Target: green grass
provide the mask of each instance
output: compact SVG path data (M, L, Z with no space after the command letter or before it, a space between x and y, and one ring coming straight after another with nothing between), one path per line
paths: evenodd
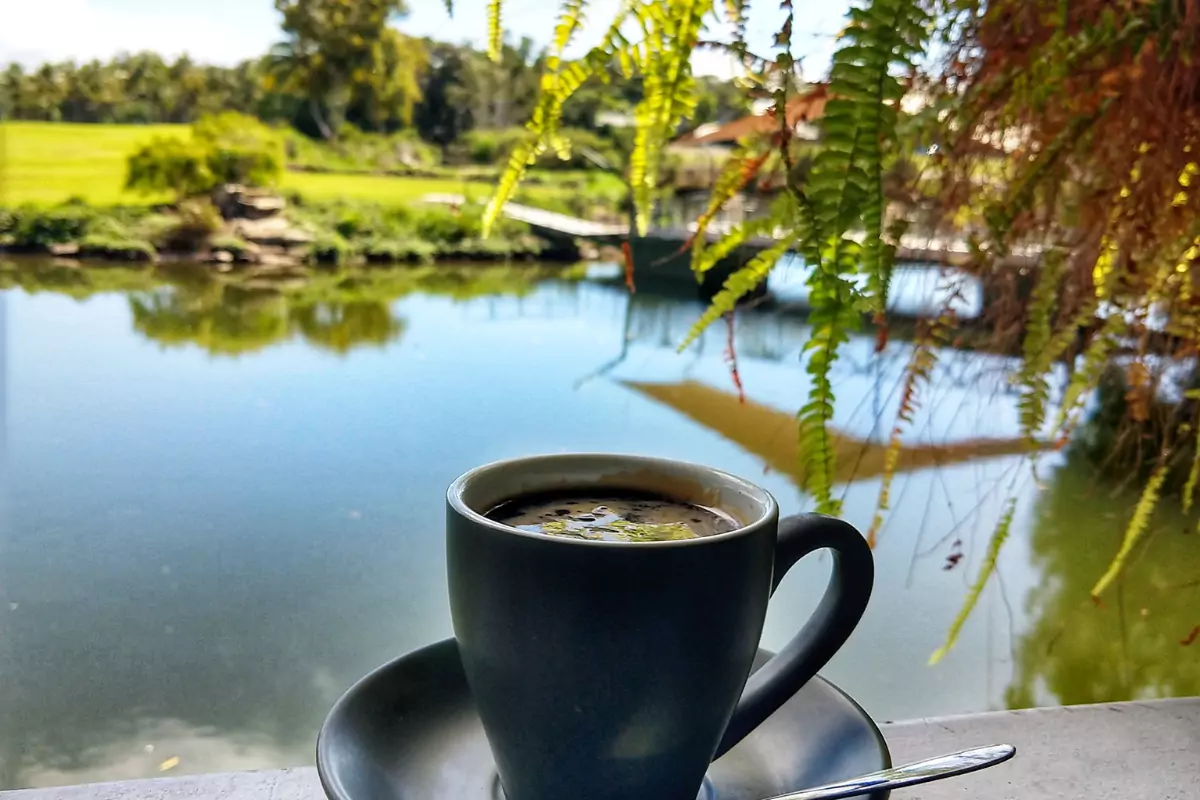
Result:
M427 194L457 194L476 202L486 202L494 188L494 182L472 181L450 178L424 178L335 173L301 173L285 173L282 184L282 189L298 192L301 196L315 201L348 200L370 201L386 205L404 205L416 202ZM618 179L607 175L595 175L587 188L565 185L562 181L522 187L515 201L555 209L569 200L582 194L606 194L611 197L615 192L618 198L623 190Z
M436 193L462 194L471 197L484 198L492 188L489 184L451 179L377 176L365 174L323 173L298 173L289 172L284 175L282 186L284 190L297 192L306 198L317 201L332 200L364 200L388 205L407 204L420 200L424 195Z
M102 125L55 123L11 122L0 124L0 207L27 204L50 206L76 196L95 206L157 203L171 199L166 196L150 196L123 191L127 156L137 147L157 135L188 136L188 125ZM391 205L407 205L433 193L460 194L477 201L485 201L495 186L492 181L468 181L452 177L440 178L393 177L364 174L288 172L284 176L281 188L315 201L358 200ZM582 200L606 200L610 204L623 193L619 179L603 173L561 172L541 172L547 183L523 186L516 201L568 211Z
M11 122L0 124L0 206L13 206L22 204L51 205L76 196L98 206L157 202L167 199L124 191L126 156L139 145L158 135L186 136L188 127L180 125L100 125L53 123Z

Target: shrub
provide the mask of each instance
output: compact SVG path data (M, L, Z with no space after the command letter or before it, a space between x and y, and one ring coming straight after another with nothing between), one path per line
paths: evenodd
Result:
M381 263L408 263L412 264L431 263L438 249L431 243L418 240L384 240L369 241L363 248L363 255L368 262Z
M148 242L127 237L119 237L102 234L89 234L80 241L79 256L87 258L95 258L124 261L143 262L153 261L156 257L155 248Z
M24 249L43 249L51 245L78 241L86 232L97 213L92 209L75 205L63 205L48 209L38 209L26 207L16 210L11 225L12 246Z
M224 183L237 183L254 186L272 186L282 174L284 159L282 140L275 132L254 118L232 112L204 117L193 125L191 140L158 136L128 156L126 188L143 193L171 192L179 199L207 193Z
M210 168L208 147L202 143L170 137L156 137L128 157L126 188L145 194L169 192L180 198L206 193L218 184Z
M311 245L308 255L309 260L321 264L328 264L343 265L352 260L355 254L354 248L344 237L336 234L319 234Z
M169 249L184 252L197 250L215 233L221 228L222 220L219 212L207 198L195 198L181 202L173 225L164 232L160 241L162 245Z
M285 164L285 155L282 139L275 131L256 119L236 112L224 112L219 114L203 117L192 126L193 138L206 149L209 169L217 184L232 183L255 186L271 186L278 182Z

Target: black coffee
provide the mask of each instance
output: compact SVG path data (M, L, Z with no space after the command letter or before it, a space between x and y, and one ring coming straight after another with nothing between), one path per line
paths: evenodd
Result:
M732 517L719 510L666 498L658 495L629 492L605 493L561 492L563 493L529 495L501 504L487 514L490 519L525 531L584 539L612 541L647 542L689 539L722 533L736 529L739 525Z

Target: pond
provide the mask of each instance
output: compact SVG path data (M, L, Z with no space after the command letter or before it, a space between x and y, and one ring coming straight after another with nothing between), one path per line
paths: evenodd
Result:
M695 298L629 293L595 270L512 267L436 268L316 276L312 281L219 280L118 269L83 270L42 261L0 265L1 438L0 577L0 788L312 764L315 735L330 704L358 677L388 659L449 635L442 534L444 487L464 470L489 460L541 452L600 450L649 453L711 464L756 480L776 495L786 513L809 507L797 481L793 414L808 386L798 359L809 330L802 314L765 306L736 316L738 367L748 400L739 404L725 356L727 332L722 324L681 355L675 348L703 307ZM946 351L908 437L892 493L894 507L876 550L879 583L860 629L823 673L846 689L879 721L997 709L1200 693L1200 645L1183 645L1197 623L1200 557L1195 524L1168 502L1122 583L1097 607L1086 596L1117 547L1134 501L1070 458L1048 455L1034 480L1024 477L1006 358L978 353ZM835 370L845 516L863 529L870 523L909 342L894 334L881 358L873 358L874 334L854 338ZM998 571L947 659L927 667L963 600L1008 493L1020 498ZM791 573L772 602L764 645L779 648L811 610L823 586L829 560L813 556Z

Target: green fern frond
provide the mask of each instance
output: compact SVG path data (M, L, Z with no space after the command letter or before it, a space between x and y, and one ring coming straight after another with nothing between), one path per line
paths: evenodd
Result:
M1016 498L1011 498L1004 513L992 535L979 572L966 597L963 605L952 623L945 642L930 656L929 665L937 664L956 643L962 628L978 601L987 582L995 571L1000 550L1007 538L1015 514Z
M704 16L712 10L712 0L675 0L638 6L638 17L644 33L643 98L636 108L637 129L630 161L630 175L637 232L643 236L648 229L653 195L658 183L664 145L673 135L680 122L693 112L698 101L695 82L691 74L691 57L700 37Z
M1192 423L1196 430L1195 450L1187 479L1183 490L1182 497L1183 512L1187 515L1193 504L1195 488L1200 477L1200 418Z
M488 28L487 33L487 56L494 62L499 62L501 58L503 32L501 22L501 14L502 0L488 0L487 13Z
M1059 438L1071 425L1072 416L1081 409L1086 396L1097 384L1104 370L1124 328L1124 322L1119 315L1114 314L1103 319L1085 349L1079 363L1064 390L1059 413L1054 428Z
M709 306L689 331L677 350L683 351L702 334L710 325L735 308L738 301L758 287L778 261L789 250L789 242L782 241L772 247L760 252L746 264L727 278L722 288L713 298Z
M737 147L724 162L711 190L706 209L697 220L695 231L683 248L692 247L692 270L698 274L703 272L697 267L703 260L703 255L707 242L707 230L709 225L726 204L744 188L760 170L771 153L764 142L757 140L752 143Z
M639 7L634 0L625 0L599 44L580 59L564 62L554 53L547 59L547 71L541 77L537 102L526 125L528 135L514 147L498 183L496 191L490 199L482 218L483 236L487 236L527 170L558 136L564 103L589 79L604 74L605 69L615 62L640 67L640 48L630 43L620 31L632 12Z
M1015 378L1022 391L1018 404L1020 425L1024 437L1031 442L1036 439L1043 425L1050 392L1047 370L1051 363L1048 351L1052 335L1052 318L1057 301L1064 256L1060 251L1052 250L1046 253L1041 262L1035 285L1032 291L1026 317L1023 364Z
M727 17L729 21L736 29L745 27L746 22L746 14L749 4L748 0L724 0L724 6Z
M834 392L831 377L832 367L838 357L840 346L849 340L849 334L858 328L861 320L858 308L858 296L853 284L833 271L817 269L809 280L811 313L809 319L812 332L804 348L808 356L806 368L812 383L807 401L798 413L800 455L806 466L803 486L814 497L817 513L838 515L841 503L832 494L835 471L835 452L828 426L834 415Z
M692 272L699 278L748 241L758 236L770 236L777 226L775 217L771 215L752 219L732 227L717 243L703 245L703 241L698 238L693 246Z
M588 0L565 0L560 17L555 29L553 44L553 51L560 56L584 22L584 12Z
M1119 575L1135 546L1148 527L1154 510L1157 505L1168 470L1166 463L1160 463L1149 478L1142 492L1126 530L1120 548L1104 574L1090 592L1093 599L1097 599Z
M868 545L874 547L884 520L884 513L890 508L890 489L898 467L904 428L911 424L918 406L921 388L927 384L938 359L936 346L943 338L948 327L943 316L931 322L918 338L906 368L895 422L892 429L884 459L884 466L876 508L867 536Z

